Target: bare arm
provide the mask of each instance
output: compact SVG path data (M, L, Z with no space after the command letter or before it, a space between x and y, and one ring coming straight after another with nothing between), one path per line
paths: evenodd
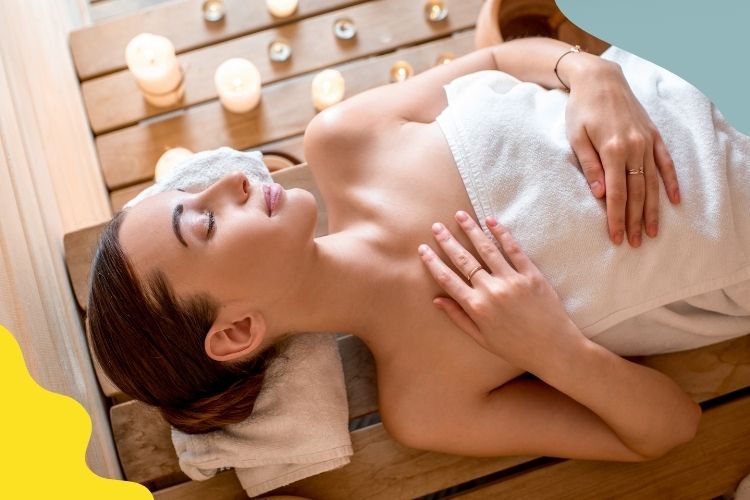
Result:
M606 423L626 446L638 454L648 457L659 456L676 445L691 440L697 429L702 410L675 382L655 370L627 361L586 338L567 314L560 299L538 269L504 228L491 217L487 217L487 224L495 239L500 242L505 255L486 237L475 221L459 211L455 218L479 252L486 266L473 276L470 287L460 278L426 245L419 246L422 259L437 282L453 298L436 298L436 304L446 312L450 319L483 347L516 366L532 373L551 386L588 408ZM479 264L444 227L436 225L433 232L437 241L459 271L466 276Z

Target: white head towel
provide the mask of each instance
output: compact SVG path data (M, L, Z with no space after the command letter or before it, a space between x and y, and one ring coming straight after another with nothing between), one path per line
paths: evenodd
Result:
M220 470L233 467L248 496L255 496L298 480L349 464L353 452L348 426L348 408L343 369L334 333L307 333L288 338L279 345L282 354L272 361L265 375L262 388L251 415L244 421L206 434L186 434L172 427L172 440L178 455L180 468L192 479L203 480L211 478ZM125 205L126 209L154 193L175 189L206 188L225 174L240 170L253 182L269 183L273 182L259 152L241 152L223 146L217 150L202 152L182 161L155 184L145 190Z

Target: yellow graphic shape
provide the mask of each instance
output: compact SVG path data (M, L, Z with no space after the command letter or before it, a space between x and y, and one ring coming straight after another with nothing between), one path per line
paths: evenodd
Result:
M143 486L136 483L102 478L93 473L85 463L85 453L91 433L91 419L81 404L69 397L49 391L39 386L29 373L17 341L8 330L0 325L0 498L7 499L62 499L153 500L152 494Z

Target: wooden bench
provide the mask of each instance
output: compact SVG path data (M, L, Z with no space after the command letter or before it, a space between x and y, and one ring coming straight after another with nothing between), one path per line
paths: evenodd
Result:
M440 53L466 54L473 49L475 22L482 0L445 0L450 15L446 21L428 24L423 18L421 0L301 0L298 11L288 19L269 17L262 1L226 0L227 18L215 26L199 18L200 0L176 0L114 18L71 34L70 43L97 152L113 212L152 182L154 164L166 148L181 146L196 151L227 145L241 150L258 149L303 163L302 134L315 112L309 100L310 82L316 70L335 66L347 79L347 96L388 82L389 67L398 59L407 60L417 73L431 67ZM675 498L710 498L733 490L742 477L750 472L750 381L750 335L692 351L631 359L666 373L706 409L696 440L655 461L626 464L532 457L469 458L410 449L393 441L379 422L375 370L370 352L358 338L342 334L338 339L346 381L354 456L348 466L296 482L272 493L319 498L414 498L449 489L452 496L534 498L670 497ZM110 412L112 431L126 478L148 486L158 499L228 499L246 496L232 470L203 482L190 481L179 469L166 422L143 404L128 399L97 370L102 390L113 402ZM145 104L124 65L124 47L133 35L147 31L168 36L174 43L186 76L186 98L176 106L162 110ZM260 107L239 116L222 110L212 85L212 72L223 59L240 55L257 64L264 84ZM102 225L65 234L66 261L76 297L85 316L86 286L93 249ZM288 187L304 187L317 196L319 212L317 235L326 234L326 211L312 178L304 165L273 173L275 180ZM266 55L267 43L276 36L292 37L294 54L288 64L269 64ZM355 43L340 43L328 35L334 18L345 15L355 20L360 32Z

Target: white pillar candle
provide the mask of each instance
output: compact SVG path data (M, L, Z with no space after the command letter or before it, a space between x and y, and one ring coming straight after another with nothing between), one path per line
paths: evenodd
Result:
M316 110L320 111L342 100L345 92L345 81L341 73L333 69L326 69L316 75L313 80L311 88L313 104Z
M243 58L233 58L225 61L217 68L214 78L215 84L222 105L231 112L242 113L249 111L257 105L261 96L261 79L259 71L253 63Z
M278 17L287 17L292 15L296 11L298 4L298 0L266 0L267 9L273 16Z
M158 181L179 163L183 160L192 156L193 152L185 148L179 147L169 149L161 155L155 167L155 181Z
M173 44L165 37L148 33L141 33L135 37L127 44L125 56L128 68L136 79L138 85L144 93L157 94L163 95L176 90L180 83L182 77L180 67L176 57Z

